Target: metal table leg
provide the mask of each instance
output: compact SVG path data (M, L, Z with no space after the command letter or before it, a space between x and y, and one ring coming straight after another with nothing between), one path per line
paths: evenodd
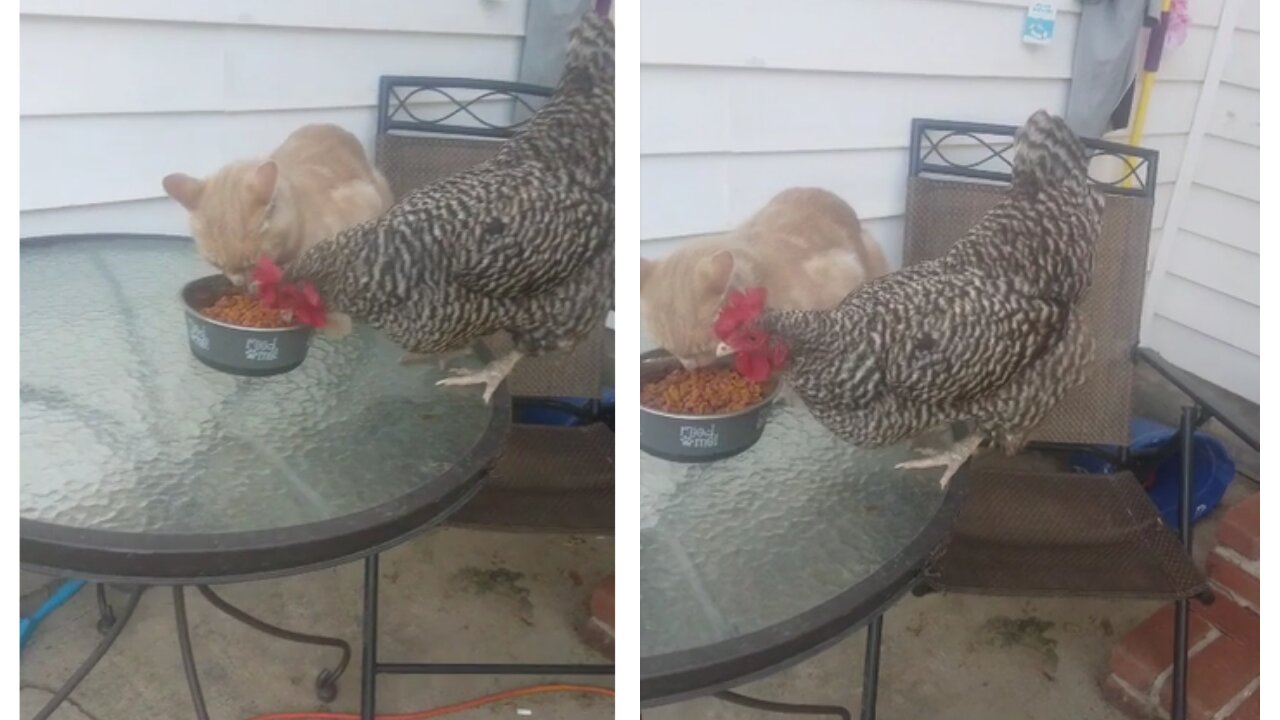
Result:
M379 556L374 554L365 559L361 679L361 720L375 720L377 661L377 631Z
M883 615L877 615L867 629L867 635L864 668L861 720L875 720L878 689L879 663L880 659L883 622Z
M578 675L582 676L613 675L615 666L608 664L489 663L399 662L379 662L377 653L378 619L379 555L372 555L365 559L361 672L361 720L376 720L376 683L378 674L395 675L508 675L523 676ZM847 712L843 717L848 720Z
M63 684L54 695L34 717L33 720L47 720L66 700L87 675L92 671L113 645L129 621L145 588L137 587L131 590L121 614L89 656Z
M99 614L99 619L96 626L98 631L104 635L110 632L115 625L117 621L114 611L106 596L106 585L102 583L95 584L96 601Z
M1191 515L1194 453L1194 433L1199 412L1197 407L1183 407L1180 425L1181 472L1178 504L1179 534L1185 551L1189 557L1192 551ZM1172 678L1171 720L1186 720L1187 712L1186 702L1187 688L1189 601L1181 598L1175 606L1174 648Z
M860 720L875 720L883 620L883 614L875 617L868 626ZM844 720L851 720L851 714L846 708L838 706L784 703L764 700L744 695L731 691L722 691L714 695L719 699L737 705L767 712L795 715L828 715L838 717Z
M723 701L740 706L772 713L795 715L826 715L838 717L842 720L851 720L851 714L846 708L839 706L784 703L764 700L747 696L731 691L722 691L715 694L717 698Z
M199 680L191 643L187 618L185 600L185 588L181 586L173 586L173 600L178 638L184 669L194 708L198 720L210 720Z
M267 635L297 643L338 648L341 652L341 656L334 669L322 668L315 680L315 689L318 699L325 703L332 702L338 695L337 682L348 666L352 653L350 645L345 641L337 638L300 633L275 626L251 615L227 601L207 586L201 585L196 588L204 598L217 609L231 618Z

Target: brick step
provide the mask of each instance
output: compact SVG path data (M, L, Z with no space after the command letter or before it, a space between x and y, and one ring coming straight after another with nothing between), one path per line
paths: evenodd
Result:
M1258 642L1238 639L1222 631L1209 622L1201 611L1192 613L1189 625L1188 716L1189 720L1259 720L1257 701L1260 659ZM1113 650L1110 663L1111 672L1103 682L1103 695L1115 706L1135 718L1168 718L1172 693L1173 631L1174 608L1167 606L1154 614L1125 636ZM1225 598L1219 598L1215 605L1227 602Z
M1219 546L1210 553L1206 569L1217 600L1208 606L1193 601L1188 633L1189 658L1188 679L1188 717L1192 720L1259 720L1260 714L1260 593L1258 554L1259 519L1257 494L1227 510L1219 524L1217 536ZM1134 718L1169 718L1172 691L1173 629L1174 607L1169 604L1128 632L1112 650L1109 674L1103 682L1103 693L1111 703Z
M1248 560L1228 549L1220 547L1209 553L1206 569L1208 577L1215 590L1237 603L1260 613L1260 582L1257 562Z
M1217 529L1217 540L1220 545L1251 561L1259 561L1260 511L1260 494L1257 493L1231 507L1224 515Z
M613 575L605 578L593 589L589 603L589 617L579 630L579 636L585 644L612 660L614 656L614 603L615 595Z

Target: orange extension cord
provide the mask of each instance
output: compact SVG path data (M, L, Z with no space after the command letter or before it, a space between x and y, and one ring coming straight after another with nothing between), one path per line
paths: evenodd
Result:
M388 715L378 715L376 720L427 720L478 708L493 703L528 696L552 693L577 693L613 697L614 693L613 689L598 686L563 684L545 684L512 689L483 696L470 700L433 709L412 713ZM256 716L250 720L360 720L359 714L351 713L317 712L294 712L290 713L275 713Z

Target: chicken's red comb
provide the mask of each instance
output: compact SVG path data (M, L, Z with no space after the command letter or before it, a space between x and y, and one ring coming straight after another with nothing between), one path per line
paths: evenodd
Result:
M764 288L754 288L746 291L736 290L730 291L720 309L713 326L714 332L719 339L726 342L744 326L756 319L764 309L765 293Z
M260 286L273 286L280 282L284 276L284 272L269 256L263 255L259 260L252 274L252 279Z
M253 280L256 284L260 298L265 306L290 311L299 322L316 327L323 327L327 321L327 315L324 303L318 292L311 283L304 283L299 287L283 282L284 272L270 257L264 255L259 261L253 273Z
M724 306L732 312L746 316L746 320L752 319L763 311L766 298L766 289L761 287L742 290L735 290L728 293Z

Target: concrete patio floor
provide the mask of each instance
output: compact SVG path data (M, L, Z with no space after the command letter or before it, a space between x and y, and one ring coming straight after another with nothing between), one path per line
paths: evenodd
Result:
M380 658L385 661L605 662L576 638L576 626L586 618L585 602L593 585L613 570L613 540L570 536L533 536L446 529L417 539L382 556ZM263 713L322 709L311 688L317 671L336 660L338 651L294 644L262 635L221 614L190 589L187 594L194 649L211 718L218 720L243 720ZM170 590L163 588L148 591L116 645L53 720L175 720L194 717L178 651ZM353 664L342 678L339 697L328 710L358 710L362 564L357 563L294 577L217 588L225 598L263 619L297 631L336 635L353 644ZM22 719L29 720L98 642L94 596L87 587L41 625L21 659ZM612 685L612 678L556 678L404 677L379 679L379 710L402 713L458 702L506 688L546 681ZM533 719L593 720L614 717L611 698L546 694L449 716L461 719L518 717L517 709L531 710ZM118 612L124 596L112 592Z

